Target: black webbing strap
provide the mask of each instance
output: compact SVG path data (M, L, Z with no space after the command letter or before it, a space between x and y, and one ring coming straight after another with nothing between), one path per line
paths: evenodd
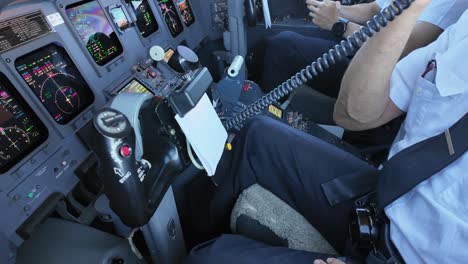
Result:
M418 143L401 151L388 161L384 165L381 171L377 188L377 201L379 209L382 210L387 206L408 192L419 184L440 171L455 161L468 151L468 113L459 121L446 132Z
M449 129L449 133L443 133L439 135L425 140L407 148L400 152L391 159L385 163L382 171L372 170L344 175L334 179L321 185L322 190L330 205L334 206L343 202L360 197L377 190L378 194L379 208L382 209L389 204L408 192L417 185L438 172L456 160L467 151L468 141L468 114L467 114ZM450 151L454 152L451 156Z
M378 183L379 175L379 171L376 169L371 170L347 174L336 178L332 180L321 185L322 190L330 205L334 206L343 202L363 196L375 190Z

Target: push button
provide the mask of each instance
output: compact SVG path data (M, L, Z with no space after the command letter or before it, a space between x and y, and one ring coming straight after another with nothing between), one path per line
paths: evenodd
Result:
M120 150L120 153L122 157L127 158L132 154L132 151L131 147L127 145L123 145Z

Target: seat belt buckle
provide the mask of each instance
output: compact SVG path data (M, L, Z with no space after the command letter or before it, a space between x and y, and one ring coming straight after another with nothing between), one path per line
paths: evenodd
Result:
M455 152L452 139L449 129L448 129L444 131L445 135L445 136L448 147L449 155L451 156L455 155Z

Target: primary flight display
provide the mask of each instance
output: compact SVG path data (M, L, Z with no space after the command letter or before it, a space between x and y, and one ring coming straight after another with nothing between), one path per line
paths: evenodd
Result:
M16 164L46 140L48 136L48 132L45 126L27 104L3 73L0 73L0 173L4 173Z
M101 6L95 1L82 1L66 7L66 13L71 22L94 61L99 65L102 66L106 64L115 58L122 54L123 50L122 46L117 36L105 14Z

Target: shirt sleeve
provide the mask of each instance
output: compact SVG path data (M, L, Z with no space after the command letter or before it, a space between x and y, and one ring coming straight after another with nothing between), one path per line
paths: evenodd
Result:
M425 60L419 58L422 57L421 52L413 52L398 63L395 68L392 74L390 82L390 98L395 105L402 111L407 112L408 110L411 99L418 77L421 73L424 68L420 66L425 63ZM418 63L418 65L413 65L414 63Z
M437 1L432 1L430 4L419 18L420 21L424 21L435 25L444 30L456 22L468 7L468 0L439 0Z
M427 46L414 51L397 63L390 79L390 97L394 104L402 111L407 112L408 110L411 99L418 80L426 69L429 62L433 59L435 59L437 54L443 54L455 42L460 42L460 38L455 37L462 34L457 34L457 28L465 29L464 25L464 21L468 21L468 12L467 10L463 20L452 26L441 34L437 40Z
M456 22L468 7L468 0L438 0L436 1L432 1L419 18L419 21L427 22L437 26L444 30L448 27ZM389 6L391 0L376 0L376 3L382 8Z

